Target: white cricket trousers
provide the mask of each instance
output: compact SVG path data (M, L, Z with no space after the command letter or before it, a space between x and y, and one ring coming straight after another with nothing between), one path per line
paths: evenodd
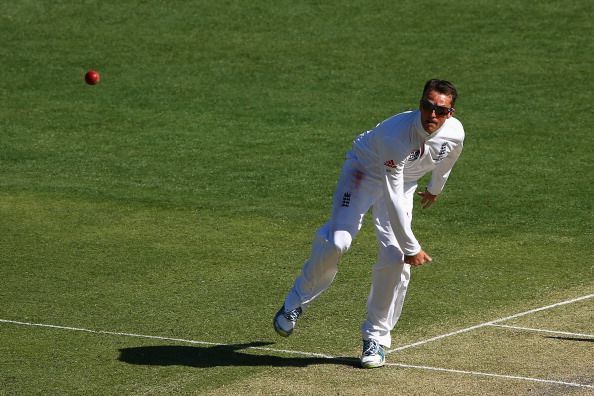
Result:
M317 231L313 242L310 256L285 299L285 309L291 310L300 306L304 309L324 291L330 286L338 270L338 263L341 257L350 247L353 240L361 228L364 215L371 209L379 248L377 261L372 270L372 284L367 303L367 316L361 327L363 340L374 339L386 347L391 347L391 331L395 326L400 316L410 278L410 265L403 262L404 257L391 228L386 206L382 181L368 176L361 170L355 158L349 157L344 163L333 200L332 218ZM405 183L405 206L411 222L414 192L417 186L417 182Z

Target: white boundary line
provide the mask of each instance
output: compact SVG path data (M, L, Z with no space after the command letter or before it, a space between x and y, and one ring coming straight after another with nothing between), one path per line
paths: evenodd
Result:
M588 334L576 333L560 331L544 329L539 329L526 327L495 324L491 324L490 326L503 328L520 330L532 332L540 332L544 333L555 334L566 335L576 337L594 338L594 334Z
M186 339L139 334L124 332L119 332L96 330L65 326L25 322L10 320L0 319L0 323L14 324L18 325L48 328L97 334L143 338L178 342L192 344L214 346L225 346L229 344L200 341ZM461 370L399 363L391 363L387 362L386 366L409 368L469 375L518 380L583 388L594 389L594 385L590 385L577 383L529 377L517 376L482 372ZM259 350L296 355L314 357L332 360L346 360L346 359L323 354L299 351L278 349L265 347L246 347L245 349Z
M402 346L386 351L387 354L426 344L430 342L435 341L452 336L460 334L488 326L491 326L497 323L506 321L541 311L546 310L564 305L569 304L588 299L593 298L594 294L590 294L569 300L564 301L546 306L519 313L506 317L483 323L451 332L413 343Z

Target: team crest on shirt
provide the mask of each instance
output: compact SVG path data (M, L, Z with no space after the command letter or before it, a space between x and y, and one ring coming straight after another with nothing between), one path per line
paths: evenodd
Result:
M415 151L414 151L410 153L407 159L407 161L413 161L417 160L420 156L421 151L420 149Z
M424 151L424 144L422 147L417 150L411 152L408 157L407 160L408 161L414 161L418 159L423 155Z

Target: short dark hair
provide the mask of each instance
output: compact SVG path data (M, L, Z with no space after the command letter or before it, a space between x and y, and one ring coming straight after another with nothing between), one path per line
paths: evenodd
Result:
M437 79L431 79L426 82L423 91L423 98L425 98L426 94L431 91L435 91L441 94L451 96L452 100L452 106L453 108L458 95L457 90L454 85L450 82L445 80Z

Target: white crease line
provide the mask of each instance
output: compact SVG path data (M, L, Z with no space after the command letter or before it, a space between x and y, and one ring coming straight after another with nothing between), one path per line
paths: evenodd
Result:
M510 375L489 373L463 370L440 368L427 366L413 365L398 363L385 363L389 366L396 366L406 368L412 368L425 370L446 372L464 374L478 376L494 377L497 378L514 379L542 383L562 385L569 386L594 389L594 385L590 385L577 383L529 377Z
M228 346L233 344L227 344L192 340L186 339L147 335L122 332L118 332L98 330L55 325L35 323L23 322L11 320L0 319L0 323L7 323L28 326L40 327L57 329L75 331L96 334L123 336L170 341L192 344L215 346ZM334 359L333 356L317 353L304 352L284 350L264 347L259 347L249 346L244 349L250 349L267 351L302 355L330 359Z
M72 327L55 325L34 323L0 319L0 322L29 326L50 328L74 331L96 334L101 334L142 338L156 339L160 340L175 341L194 344L209 345L225 345L223 344L210 342L198 341L184 339L147 335L143 335L131 333L94 330L89 329Z
M5 323L29 326L49 328L76 331L94 334L100 334L141 338L154 339L179 342L193 344L217 346L226 346L227 344L209 342L167 337L137 334L133 333L96 330L64 326L46 324L23 322L11 320L0 319L0 323ZM484 376L511 379L515 379L536 382L562 385L585 388L594 388L594 386L590 385L568 382L518 376L479 372L434 367L426 366L412 365L400 363L386 363L386 366L392 366L455 373L479 376ZM297 355L315 357L332 360L344 360L346 359L323 354L289 350L285 350L263 347L247 347L244 349L250 349L267 351Z
M492 324L489 326L504 328L521 330L535 332L539 332L553 334L558 334L571 336L576 337L580 337L593 338L594 340L594 335L590 334L575 333L569 332L560 331L544 329L540 329L525 327L496 324Z
M594 294L588 295L542 307L523 312L506 317L483 323L434 337L413 343L402 346L386 351L387 354L426 344L430 342L467 332L508 320L545 310L572 303L588 299L593 298Z

